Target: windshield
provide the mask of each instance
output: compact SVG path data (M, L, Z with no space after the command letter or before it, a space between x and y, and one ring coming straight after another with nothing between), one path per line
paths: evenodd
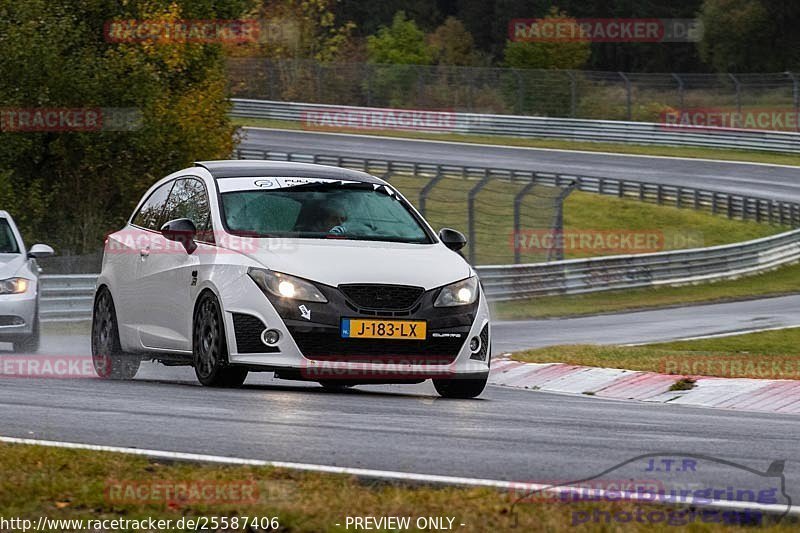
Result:
M318 180L281 188L231 191L222 193L223 214L228 229L234 233L268 237L331 238L417 243L431 243L431 238L406 204L391 188L367 183Z
M0 218L0 253L20 253L18 244L13 232L6 218Z

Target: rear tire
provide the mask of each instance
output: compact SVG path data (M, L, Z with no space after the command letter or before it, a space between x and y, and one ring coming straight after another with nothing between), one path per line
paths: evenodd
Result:
M482 378L466 379L460 379L456 378L446 379L434 379L433 383L436 390L442 397L464 399L474 398L480 395L483 391L486 385L488 378L488 374Z
M238 387L242 385L248 374L247 369L228 365L228 354L223 321L219 304L215 296L209 292L205 292L201 297L194 314L193 327L193 364L198 381L204 386L217 387Z
M13 351L19 353L35 353L39 350L40 342L40 325L38 313L38 306L35 312L31 335L13 343Z
M103 287L98 291L94 304L92 324L91 342L93 366L98 376L105 379L124 380L133 379L138 371L142 359L135 355L124 353L121 348L114 303L111 295L107 288Z

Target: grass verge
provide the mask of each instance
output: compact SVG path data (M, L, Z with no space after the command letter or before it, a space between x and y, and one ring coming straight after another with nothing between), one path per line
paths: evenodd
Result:
M513 320L518 319L575 316L674 306L690 304L721 302L796 293L800 292L800 263L782 267L773 271L751 276L705 284L599 292L581 295L551 296L508 302L496 302L493 307L493 317L497 319Z
M701 148L636 145L617 143L606 143L582 141L571 141L551 139L535 139L505 136L493 136L415 132L388 130L336 129L335 133L346 133L404 138L474 143L508 146L570 150L653 156L663 156L687 158L716 159L729 161L750 162L800 166L800 157L791 154L751 151ZM321 130L307 130L300 122L252 118L232 118L233 123L238 126L246 126L311 131Z
M148 518L178 520L182 518L245 517L277 518L279 531L307 532L344 531L347 517L382 516L410 517L412 526L418 517L451 517L455 531L574 531L575 513L635 511L630 502L557 504L538 502L512 504L517 495L485 489L398 485L386 482L361 480L346 476L324 475L257 467L237 467L164 462L130 455L18 445L0 444L0 516L31 519L36 525L38 518L95 520L114 519L142 520ZM674 531L674 526L663 524L602 522L591 522L581 527L586 531ZM163 497L180 486L197 489L208 487L225 489L211 492L212 501L204 496L187 499ZM736 527L701 523L698 517L692 531L739 531ZM770 527L770 531L790 531L796 524L786 523ZM195 530L173 527L161 531ZM240 522L237 531L257 531L242 527ZM643 507L645 512L659 508ZM75 529L63 527L42 530ZM132 530L122 527L113 531Z
M556 346L522 352L514 354L513 358L521 361L542 363L557 362L578 365L658 372L680 375L767 379L800 379L800 327L718 338L653 344L644 346L609 346L587 345Z

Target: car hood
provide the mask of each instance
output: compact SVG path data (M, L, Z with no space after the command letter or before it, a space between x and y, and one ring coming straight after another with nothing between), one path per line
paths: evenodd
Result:
M381 283L420 286L427 290L469 277L472 271L467 262L458 254L439 244L415 244L327 239L258 239L259 244L254 251L244 254L272 270L289 274L331 286L349 283Z
M0 279L6 279L17 274L19 270L23 267L26 262L26 257L22 254L10 254L0 253Z

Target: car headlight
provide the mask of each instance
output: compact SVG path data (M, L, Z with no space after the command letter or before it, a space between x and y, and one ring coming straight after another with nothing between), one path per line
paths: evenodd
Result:
M326 303L327 299L311 282L286 274L272 271L260 268L248 268L248 274L262 290L278 297L306 301L322 303Z
M434 303L435 307L445 307L465 305L474 303L478 294L478 282L477 277L472 277L443 287L439 295Z
M0 294L18 294L25 293L30 285L30 280L23 278L8 278L10 279L0 280Z

